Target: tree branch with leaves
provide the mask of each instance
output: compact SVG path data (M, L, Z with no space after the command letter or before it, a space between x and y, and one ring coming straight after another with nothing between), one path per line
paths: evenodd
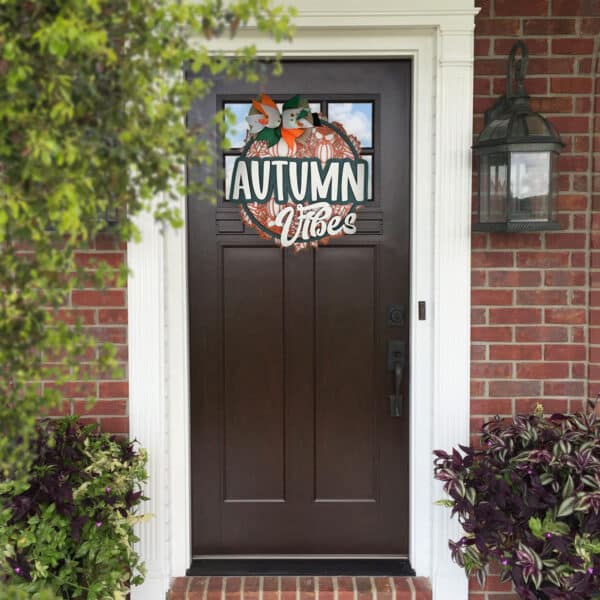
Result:
M212 76L227 76L256 82L264 69L253 47L241 47L232 57L210 52L205 40L222 35L232 35L250 23L261 32L281 41L290 37L292 9L271 6L268 0L215 1L128 0L0 0L0 473L3 479L20 477L27 471L28 451L36 417L61 401L60 384L115 367L113 348L96 342L79 321L65 318L63 309L74 289L93 286L100 289L112 282L126 280L126 267L116 270L100 263L92 273L76 263L76 251L92 246L97 235L108 227L117 243L138 239L135 216L146 210L167 226L181 226L182 220L174 200L187 191L178 177L188 161L211 166L215 158L207 137L217 124L223 130L227 125L227 116L220 112L213 121L189 131L184 118L193 101L203 97L210 89ZM205 198L215 197L214 181L202 181L194 192ZM188 80L181 76L183 66L206 75ZM82 369L82 355L92 352L94 369ZM41 386L45 380L56 384Z

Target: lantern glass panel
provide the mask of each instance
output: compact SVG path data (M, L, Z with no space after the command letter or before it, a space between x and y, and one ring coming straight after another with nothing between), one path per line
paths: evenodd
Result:
M480 212L479 217L481 223L499 223L506 222L507 216L507 184L508 162L506 153L495 153L480 156L480 166L479 170L480 182Z
M548 134L548 129L544 120L537 114L532 114L525 119L527 127L527 135L532 136L538 135L542 136Z
M549 209L549 202L551 195L550 175L551 171L551 152L511 152L510 179L510 194L511 198L510 215L510 221L549 221L551 217Z

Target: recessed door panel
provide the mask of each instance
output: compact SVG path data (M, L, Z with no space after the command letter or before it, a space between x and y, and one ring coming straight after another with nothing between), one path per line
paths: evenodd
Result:
M341 246L324 248L315 253L315 322L316 342L315 355L316 375L315 398L315 499L319 502L333 501L360 502L376 501L376 396L373 392L375 384L376 254L376 246Z
M224 403L223 410L225 422L224 441L224 501L283 501L285 493L284 345L282 328L283 316L283 273L281 252L277 248L227 247L223 249L222 275L223 279L223 371Z

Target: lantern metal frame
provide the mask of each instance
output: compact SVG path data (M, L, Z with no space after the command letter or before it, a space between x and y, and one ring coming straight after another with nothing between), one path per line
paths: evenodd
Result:
M553 206L553 197L558 191L558 169L554 168L564 144L553 125L544 117L530 108L529 97L524 84L528 62L528 48L522 41L518 41L512 48L509 54L505 95L499 98L493 106L485 112L484 122L485 126L472 148L475 155L479 157L478 172L478 222L472 227L476 231L535 231L560 229L561 225L552 217L558 207ZM519 212L511 210L512 201L511 178L512 156L517 153L549 153L549 164L546 214L548 218L544 220L527 220L522 212L519 219L510 220ZM505 221L481 221L482 185L482 157L490 157L495 154L504 155L506 169L506 189L504 193ZM530 132L530 123L535 123L537 131ZM515 61L518 50L521 60Z

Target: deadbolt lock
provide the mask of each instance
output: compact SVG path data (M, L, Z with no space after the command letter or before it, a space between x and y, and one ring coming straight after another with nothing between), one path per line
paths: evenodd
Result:
M395 326L397 327L405 325L404 324L405 309L403 305L397 305L396 304L388 306L387 326Z

